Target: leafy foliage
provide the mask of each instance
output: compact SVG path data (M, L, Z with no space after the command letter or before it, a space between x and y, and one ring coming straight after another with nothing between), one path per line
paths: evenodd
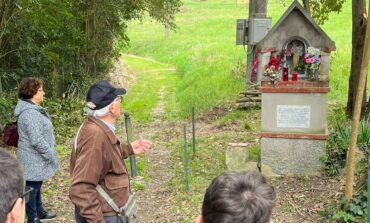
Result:
M140 18L147 13L156 20L174 26L173 16L181 5L180 0L109 0L105 1L69 0L0 0L0 15L1 19L0 26L0 92L3 85L5 89L12 88L23 76L38 76L52 83L46 86L50 88L51 96L61 96L69 93L70 86L85 86L86 79L94 79L101 78L112 66L113 59L119 55L116 45L125 46L129 43L126 34L127 22L132 19Z
M340 13L342 9L342 7L346 0L303 0L301 2L303 5L305 1L308 1L308 5L310 6L311 17L312 16L318 24L322 25L325 21L329 19L329 14L332 12ZM284 6L288 3L287 0L281 0Z
M329 137L327 142L326 155L321 158L325 166L324 169L327 174L331 176L336 175L340 172L341 169L345 166L346 162L347 151L350 143L351 135L351 126L349 122L338 120L335 125L335 130ZM360 127L357 139L357 147L365 153L370 146L370 126L368 120L364 120L360 122Z
M15 121L14 118L14 110L17 100L17 95L13 93L9 94L1 93L0 91L0 116L1 124L9 123L10 122Z
M84 104L84 100L77 98L72 99L57 99L49 100L45 101L45 107L50 115L53 123L57 144L69 144L64 140L68 139L73 138L76 134L78 126L83 123L84 116L83 112Z
M366 222L367 217L367 206L368 192L364 191L357 196L350 202L343 196L338 203L332 203L324 210L320 213L330 222L328 223L335 222L339 223L352 222Z
M311 0L310 3L312 16L318 24L324 24L324 23L329 17L329 13L332 12L340 13L342 9L343 3L344 5L345 0L327 0L313 1Z

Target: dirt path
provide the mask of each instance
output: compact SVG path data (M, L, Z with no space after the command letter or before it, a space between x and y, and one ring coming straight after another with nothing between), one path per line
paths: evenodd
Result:
M166 146L166 144L158 132L158 130L170 124L163 121L164 105L164 87L158 92L160 100L158 104L152 113L154 121L149 125L142 126L139 130L143 136L150 139L154 144L152 149L148 152L145 155L149 162L151 167L149 174L150 180L145 185L145 190L137 192L139 207L139 222L167 222L169 218L168 210L171 210L171 191L166 189L166 185L173 176L173 171L172 173L173 166L170 151Z

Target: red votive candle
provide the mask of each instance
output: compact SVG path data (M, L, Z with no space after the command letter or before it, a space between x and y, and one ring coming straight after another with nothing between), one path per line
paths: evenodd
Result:
M283 70L283 81L288 81L288 70L289 68L288 67L284 67Z
M295 70L292 75L292 81L297 81L298 79L298 74Z

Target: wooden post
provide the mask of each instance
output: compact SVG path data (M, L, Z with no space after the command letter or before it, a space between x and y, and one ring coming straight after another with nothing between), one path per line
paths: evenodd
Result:
M250 45L248 45L247 48L247 57L246 78L246 84L248 84L251 80L252 71L252 67L254 52L254 46ZM250 0L249 3L249 9L248 18L251 19L254 15L254 10L255 0Z
M168 18L166 17L164 25L164 37L167 38L169 37L169 27Z
M346 178L345 193L347 200L352 200L353 194L353 189L355 166L355 152L357 141L358 129L360 120L361 112L361 108L366 81L368 69L368 65L370 57L370 21L367 22L367 27L366 31L364 48L359 80L359 84L357 90L357 94L353 113L352 124L352 131L350 145L348 153ZM369 12L370 10L370 4L369 6Z
M267 8L267 0L250 0L249 3L249 14L248 16L249 20L256 17L259 18L266 18ZM247 84L251 81L252 69L253 60L256 52L255 45L248 45L247 50L247 58L246 77L246 82Z

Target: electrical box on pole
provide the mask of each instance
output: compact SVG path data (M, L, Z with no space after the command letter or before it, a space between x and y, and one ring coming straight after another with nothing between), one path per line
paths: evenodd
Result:
M248 40L248 44L252 45L256 45L258 42L264 38L271 28L271 18L251 18L249 19Z
M248 39L248 20L246 19L237 19L236 30L236 45L247 45Z
M249 20L243 19L237 19L236 30L236 45L255 45L261 40L262 40L269 31L271 27L271 18L250 18Z

